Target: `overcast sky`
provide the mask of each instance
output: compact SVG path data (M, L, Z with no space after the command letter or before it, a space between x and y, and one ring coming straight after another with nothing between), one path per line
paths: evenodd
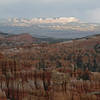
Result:
M0 0L0 18L10 18L15 17L22 18L26 18L43 17L75 17L83 21L94 22L100 22L100 0Z

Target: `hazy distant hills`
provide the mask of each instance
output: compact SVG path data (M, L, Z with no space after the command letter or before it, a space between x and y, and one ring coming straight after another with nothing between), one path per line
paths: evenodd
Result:
M17 19L17 18L5 20L1 20L0 23L0 31L7 33L17 34L24 33L28 33L33 34L31 35L39 38L40 37L62 38L71 39L75 38L79 38L92 35L99 34L100 34L100 24L96 23L83 23L79 21L79 20L72 17L70 18L63 18L47 19L40 19L42 18L35 19L37 18L33 19Z
M4 46L6 45L7 47L10 43L10 46L15 46L13 45L17 46L15 45L19 46L20 45L25 45L35 43L57 43L67 41L70 39L66 39L58 38L60 39L56 38L44 37L36 37L38 36L34 37L30 34L28 33L16 34L12 34L0 32L0 47L1 45Z
M67 43L68 41L71 42L73 40L77 40L81 41L90 39L93 38L91 39L96 39L98 36L100 39L100 35L94 35L81 38L69 39L64 38L66 39L63 38L57 38L43 37L34 37L30 34L29 33L15 34L11 34L7 33L9 34L1 32L0 33L0 45L1 49L3 47L9 47L24 46L31 45L37 43L35 44L40 43Z

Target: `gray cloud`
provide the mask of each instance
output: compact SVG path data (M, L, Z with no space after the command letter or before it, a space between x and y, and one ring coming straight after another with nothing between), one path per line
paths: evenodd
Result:
M93 22L99 22L100 24L100 8L96 8L94 9L88 10L86 13L88 17L88 21Z
M0 18L17 17L23 17L27 18L38 17L60 17L62 16L67 17L71 17L71 16L79 18L84 21L86 20L87 21L93 21L91 20L97 21L99 17L99 15L97 18L96 14L100 12L96 9L99 8L100 8L100 1L98 0L0 0ZM93 18L90 18L90 16L93 16Z

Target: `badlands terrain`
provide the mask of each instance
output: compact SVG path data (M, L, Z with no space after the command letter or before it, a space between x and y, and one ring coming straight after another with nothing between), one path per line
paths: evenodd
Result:
M86 36L88 37L79 38L75 39L65 40L58 41L58 39L52 39L52 42L47 39L42 37L43 38L37 38L27 33L11 35L4 33L1 32L0 35L0 100L100 100L100 35Z

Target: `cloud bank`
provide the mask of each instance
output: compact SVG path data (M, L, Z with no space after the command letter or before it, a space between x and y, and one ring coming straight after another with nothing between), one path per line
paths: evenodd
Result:
M44 18L38 18L26 19L20 18L22 19L16 18L10 18L9 17L8 22L14 26L31 26L29 25L40 23L38 24L52 23L61 23L62 24L74 22L79 22L79 19L78 19L74 17L61 17L59 18L48 18L42 19Z

